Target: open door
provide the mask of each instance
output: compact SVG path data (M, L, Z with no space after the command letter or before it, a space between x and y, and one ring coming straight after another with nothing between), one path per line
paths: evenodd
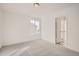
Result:
M56 33L55 31L56 36L55 37L56 39L55 40L56 44L63 45L65 44L66 36L66 17L64 16L60 17L56 17L55 20L55 27Z

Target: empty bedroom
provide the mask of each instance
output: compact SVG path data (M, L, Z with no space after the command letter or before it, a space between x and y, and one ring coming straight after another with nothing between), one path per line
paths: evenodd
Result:
M78 47L79 43L79 3L0 3L0 56L79 56L79 45Z

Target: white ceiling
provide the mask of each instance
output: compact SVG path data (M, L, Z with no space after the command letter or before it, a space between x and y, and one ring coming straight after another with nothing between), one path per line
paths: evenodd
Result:
M13 12L24 13L38 12L38 11L41 12L39 11L44 12L47 10L48 12L48 10L54 12L56 12L62 10L66 8L68 8L74 5L75 5L77 4L72 4L70 3L71 4L58 3L60 4L56 3L58 4L54 3L40 3L40 6L38 7L34 7L32 3L3 3L5 4L0 4L1 7L2 5L2 9L5 11Z

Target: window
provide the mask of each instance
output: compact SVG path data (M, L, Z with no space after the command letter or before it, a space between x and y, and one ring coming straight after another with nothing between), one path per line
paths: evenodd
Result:
M40 33L40 22L37 20L32 19L31 21L30 19L30 22L33 26L35 30L35 33Z

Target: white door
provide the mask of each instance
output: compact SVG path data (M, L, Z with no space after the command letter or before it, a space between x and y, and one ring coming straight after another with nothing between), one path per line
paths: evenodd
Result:
M55 26L56 34L55 32L56 36L56 41L55 39L56 43L57 44L64 45L66 38L66 17L65 16L63 17L56 17L55 20Z
M0 10L0 49L2 45L2 12Z

